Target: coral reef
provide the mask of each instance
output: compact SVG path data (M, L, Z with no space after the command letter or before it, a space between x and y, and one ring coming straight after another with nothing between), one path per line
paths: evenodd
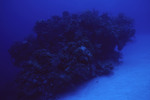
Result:
M21 70L16 81L17 87L19 91L18 98L20 100L28 99L29 100L35 98L47 98L53 98L57 95L74 89L79 85L89 80L98 76L105 75L111 73L113 69L115 64L119 63L121 58L121 51L126 44L131 40L135 33L134 25L133 24L133 20L129 18L122 14L115 17L110 15L106 13L101 14L97 11L93 10L94 11L87 11L80 14L71 14L66 11L62 13L62 16L53 16L47 20L38 21L34 28L36 35L35 37L29 36L23 41L14 43L9 50L9 52L13 60L14 65L20 68Z

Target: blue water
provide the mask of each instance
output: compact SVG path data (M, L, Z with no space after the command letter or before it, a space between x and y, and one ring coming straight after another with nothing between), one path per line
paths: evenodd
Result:
M120 65L118 69L114 70L114 75L109 77L103 77L95 79L90 82L85 86L75 93L66 95L66 96L60 98L60 100L150 100L150 84L149 86L150 80L150 75L149 77L150 69L150 40L149 42L150 36L150 1L148 0L89 0L54 0L56 1L48 0L1 0L0 3L0 47L1 45L0 52L0 97L5 97L5 96L13 98L15 94L15 89L11 88L10 82L11 84L15 78L16 74L19 70L14 66L12 65L10 55L8 54L8 50L12 44L16 41L22 40L31 33L35 33L32 31L34 25L37 20L46 19L53 15L59 15L65 10L76 13L80 13L84 11L95 9L101 12L107 12L113 15L115 15L121 12L135 20L136 36L135 40L131 43L126 46L123 51L124 56L123 58L124 64Z

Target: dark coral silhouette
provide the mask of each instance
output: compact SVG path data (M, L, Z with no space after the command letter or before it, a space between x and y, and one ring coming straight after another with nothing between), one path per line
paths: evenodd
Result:
M44 21L44 20L37 22L34 28L36 34L35 38L30 36L23 41L14 43L14 45L8 50L13 60L13 63L21 69L19 76L16 80L17 86L19 90L19 99L21 100L25 98L29 100L35 97L41 98L43 97L48 98L52 98L59 94L74 88L80 84L98 76L105 75L111 73L113 68L114 68L114 64L119 63L121 58L121 51L128 41L132 40L132 38L135 34L135 30L133 24L133 20L127 17L120 13L117 17L107 15L107 13L99 14L98 11L89 11L79 14L71 14L66 11L60 16L53 16L49 19Z

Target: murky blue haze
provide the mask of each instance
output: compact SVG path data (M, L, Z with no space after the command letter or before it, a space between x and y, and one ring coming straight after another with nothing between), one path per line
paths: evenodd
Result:
M135 40L127 45L122 52L124 56L123 58L124 64L119 65L118 69L114 70L114 75L109 77L105 77L97 78L88 83L84 86L78 91L74 93L59 98L59 100L150 100L150 75L149 77L150 69L150 0L54 0L11 0L1 0L0 3L0 47L1 45L0 52L0 97L3 98L6 96L12 98L8 100L13 100L15 93L15 89L12 89L10 84L14 81L15 76L18 71L16 67L12 65L10 56L8 50L12 44L16 41L22 40L31 33L33 33L33 27L36 21L43 19L47 19L53 15L60 15L64 11L68 11L72 13L79 13L85 11L94 9L103 12L107 12L113 15L115 15L121 12L135 20L135 24L136 34ZM4 98L0 100L5 100Z

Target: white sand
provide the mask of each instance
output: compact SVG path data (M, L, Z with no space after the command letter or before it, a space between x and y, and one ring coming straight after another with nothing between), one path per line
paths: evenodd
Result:
M135 42L129 44L125 47L123 51L124 57L123 59L124 63L117 68L114 72L114 75L110 76L103 77L97 78L88 83L86 86L84 86L78 91L74 93L68 95L64 97L59 99L60 100L150 100L150 35L138 35Z

